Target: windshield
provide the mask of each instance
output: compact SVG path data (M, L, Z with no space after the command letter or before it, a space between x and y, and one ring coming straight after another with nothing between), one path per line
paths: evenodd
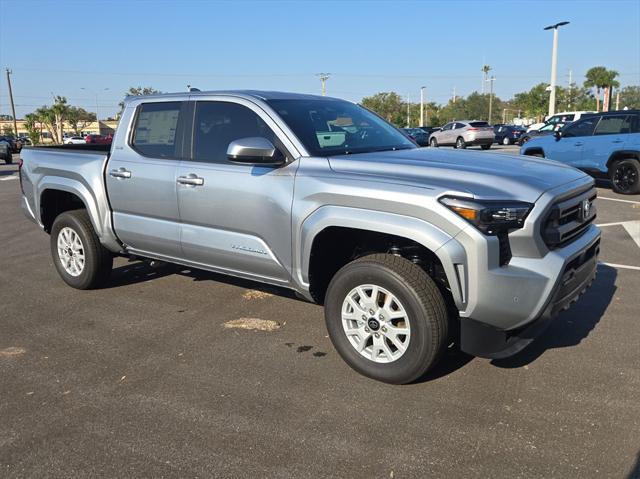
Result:
M364 108L346 101L329 99L308 100L288 99L286 100L268 100L269 104L281 117L302 142L310 154L316 156L329 156L380 151L418 148L415 144L394 127L376 115Z

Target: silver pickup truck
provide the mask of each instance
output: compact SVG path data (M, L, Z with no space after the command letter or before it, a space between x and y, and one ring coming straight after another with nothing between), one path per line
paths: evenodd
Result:
M66 283L78 289L96 288L108 281L114 255L153 259L232 275L293 289L302 297L324 305L327 329L336 350L352 368L367 376L390 383L411 383L430 369L453 343L472 355L495 358L513 355L533 340L560 310L567 308L591 283L595 275L601 233L594 224L596 192L592 178L575 169L549 160L475 152L420 148L393 126L357 104L327 97L258 91L180 93L128 98L110 152L59 147L25 149L20 167L22 205L28 217L49 234L55 268Z

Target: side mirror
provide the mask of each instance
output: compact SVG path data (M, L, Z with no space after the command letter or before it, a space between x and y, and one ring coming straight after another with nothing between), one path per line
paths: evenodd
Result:
M562 132L559 130L556 131L555 130L553 134L556 140L560 140L560 139L562 136Z
M285 157L270 141L263 137L248 137L232 141L227 148L227 156L229 161L234 163L255 165L259 166L280 165L284 163Z

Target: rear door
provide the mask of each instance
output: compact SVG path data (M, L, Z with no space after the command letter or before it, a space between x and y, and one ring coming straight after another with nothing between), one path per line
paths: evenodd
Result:
M106 184L113 215L114 228L118 236L131 250L174 258L180 256L179 221L176 187L177 170L182 154L182 139L185 101L147 101L138 105L131 123L132 127L125 144L116 146L107 166Z
M191 154L178 168L177 191L181 223L181 241L183 256L186 260L211 269L276 283L288 282L291 263L291 210L295 173L299 162L289 162L282 166L258 166L230 163L227 158L227 149L230 142L246 137L265 137L288 155L274 130L278 126L259 108L247 100L230 98L226 100L195 101Z
M596 169L602 172L607 172L607 162L613 152L623 150L631 131L631 122L632 118L627 114L622 114L618 115L604 115L595 127L593 136L584 138L583 156L578 166L587 169Z

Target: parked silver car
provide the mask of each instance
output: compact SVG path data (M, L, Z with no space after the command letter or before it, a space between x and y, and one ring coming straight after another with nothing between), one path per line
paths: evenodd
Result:
M495 134L492 126L488 123L484 121L465 121L460 120L448 123L440 130L432 133L429 140L430 147L447 146L453 146L456 148L462 149L472 145L480 145L482 149L489 149L495 140Z

